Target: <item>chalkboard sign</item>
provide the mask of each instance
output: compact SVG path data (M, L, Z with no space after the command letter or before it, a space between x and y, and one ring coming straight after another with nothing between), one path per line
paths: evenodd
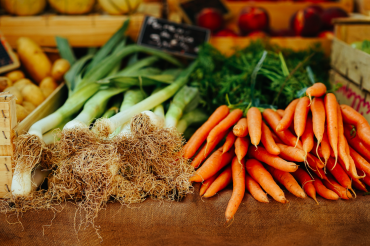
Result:
M10 46L7 42L5 38L1 32L0 35L0 73L1 73L12 70L20 66L19 60L18 60L16 56L13 52Z
M210 30L194 26L184 24L180 24L168 21L169 20L160 19L150 16L146 16L137 42L138 44L162 50L173 54L187 57L192 58L196 58L199 50L199 46L208 41L210 34Z
M181 11L184 19L188 24L195 24L196 22L197 16L203 9L208 8L212 8L216 9L222 13L225 19L226 19L231 16L231 13L222 0L184 0L186 1L181 1L179 5Z

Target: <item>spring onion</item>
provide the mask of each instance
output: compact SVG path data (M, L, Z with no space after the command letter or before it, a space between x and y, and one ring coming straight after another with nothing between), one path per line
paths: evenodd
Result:
M190 125L195 124L200 124L206 121L208 118L209 117L203 110L199 109L195 109L183 115L177 125L177 131L181 133L184 133L185 131Z

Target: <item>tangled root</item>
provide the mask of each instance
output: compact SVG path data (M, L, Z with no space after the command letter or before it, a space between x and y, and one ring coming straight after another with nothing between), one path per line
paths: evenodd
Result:
M17 172L23 172L24 170L28 170L32 169L40 162L45 145L42 140L40 140L38 136L28 134L24 134L15 139L15 150L13 159L16 165L14 170Z
M93 132L101 138L104 139L108 138L111 133L112 133L111 128L109 123L109 119L105 118L99 118L94 124L93 129L92 127L92 132Z

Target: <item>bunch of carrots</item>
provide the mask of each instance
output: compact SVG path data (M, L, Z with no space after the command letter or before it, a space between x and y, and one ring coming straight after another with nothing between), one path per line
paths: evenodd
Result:
M267 194L277 201L283 203L288 202L278 183L285 187L288 191L300 198L306 198L306 194L316 201L316 192L324 198L332 200L352 198L356 196L352 186L363 191L367 191L365 184L370 186L370 125L362 115L349 106L345 105L339 105L334 93L328 93L325 85L321 83L315 83L312 87L308 88L304 97L294 100L283 110L265 109L261 112L258 108L252 107L248 109L245 118L242 110L236 109L230 112L228 107L224 105L217 108L205 123L197 130L184 147L184 156L192 159L192 166L197 169L194 176L189 179L194 182L202 182L200 195L207 198L213 196L232 182L233 186L233 191L225 213L227 223L234 216L244 196L246 190L259 202L269 202ZM220 146L221 142L226 136L224 143Z

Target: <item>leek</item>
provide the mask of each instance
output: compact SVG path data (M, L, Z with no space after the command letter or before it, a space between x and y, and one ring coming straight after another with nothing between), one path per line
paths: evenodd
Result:
M103 114L102 118L109 118L118 113L119 112L119 108L122 102L122 96L118 95L112 99L113 101L113 103L109 109Z
M177 128L176 126L178 132L182 133L186 132L185 131L190 125L195 124L200 124L204 122L208 119L209 116L203 111L199 109L195 109L183 115L179 122L178 121Z
M178 122L182 115L186 107L199 93L197 88L185 86L178 91L174 97L166 114L165 119L165 123L166 127L176 127Z

